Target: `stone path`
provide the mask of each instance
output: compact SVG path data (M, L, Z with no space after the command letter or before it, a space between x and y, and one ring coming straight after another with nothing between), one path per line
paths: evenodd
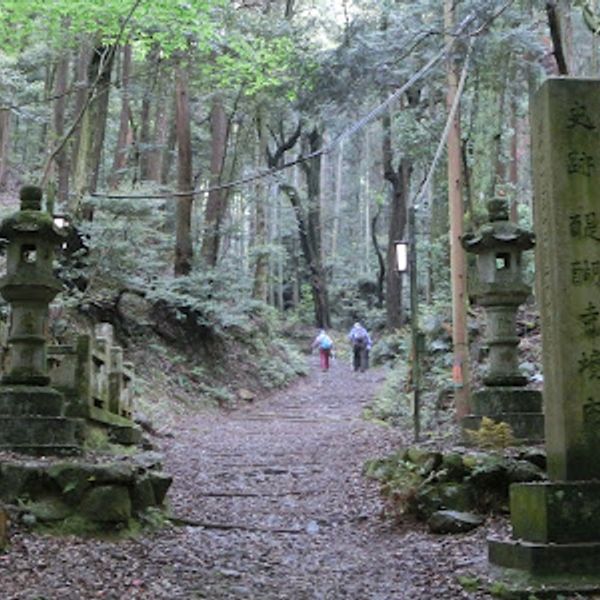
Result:
M444 537L430 535L419 525L394 526L381 518L382 507L376 484L361 477L364 460L383 455L402 443L398 432L363 421L360 413L384 378L378 369L355 375L347 365L337 361L329 373L322 373L315 367L309 376L287 390L231 413L200 414L180 420L176 438L164 441L167 468L176 478L169 498L180 525L125 542L51 538L22 532L14 535L9 553L0 556L0 596L3 600L82 599L90 598L168 600L399 600L485 598L481 593L465 593L456 582L456 571L479 566L485 559L485 530L464 536Z
M382 506L375 484L361 476L364 460L383 455L402 444L398 432L363 421L361 414L385 376L375 369L360 375L338 361L328 373L321 373L315 366L310 376L287 391L235 413L209 420L198 419L167 453L175 463L185 447L189 452L189 460L178 464L179 477L171 495L174 512L200 526L187 531L211 558L214 568L203 573L203 581L196 598L223 599L249 598L306 600L431 598L432 586L440 598L468 598L453 580L455 567L482 558L481 534L474 534L479 546L471 558L461 553L469 538L454 539L430 536L413 528L400 532L381 519ZM448 549L456 550L456 556L448 556Z

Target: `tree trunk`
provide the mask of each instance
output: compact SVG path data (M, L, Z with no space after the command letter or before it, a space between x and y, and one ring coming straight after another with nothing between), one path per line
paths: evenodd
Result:
M161 182L161 176L165 152L168 145L169 125L169 117L165 93L165 83L164 78L167 75L163 73L163 77L159 80L160 86L157 94L156 109L154 119L153 146L149 156L148 179L157 182Z
M109 185L113 189L118 187L128 163L128 142L130 139L130 116L129 85L132 57L132 49L130 43L123 47L122 55L121 112L120 110L119 130Z
M109 47L99 46L92 52L87 71L87 78L88 86L97 81L94 97L91 101L81 121L76 154L74 158L75 166L74 182L75 190L75 197L71 202L70 210L75 213L79 208L79 204L84 194L96 191L101 163L102 152L107 120L111 71L114 60L114 50ZM91 214L86 214L86 218L91 219Z
M384 173L384 178L391 184L390 197L390 209L386 263L386 294L385 298L386 312L386 326L389 331L393 331L401 326L403 321L402 292L402 277L397 273L395 250L395 242L404 238L406 223L408 198L412 168L411 161L405 157L401 158L397 168L394 167L391 132L391 117L388 111L382 119L383 134L382 143L382 154Z
M452 300L454 361L453 376L456 387L455 396L456 415L459 420L468 414L470 389L467 320L467 271L466 256L461 244L464 214L462 195L462 179L460 145L460 111L458 111L450 130L447 143L448 149L448 194L450 229L450 253ZM448 62L447 81L448 86L446 99L448 112L453 104L458 85L458 76L452 56ZM454 0L445 0L444 5L445 30L450 32L455 23Z
M187 64L183 63L183 59L179 59L176 68L176 127L177 141L178 175L177 179L179 192L187 192L192 190L193 180L190 115ZM191 234L191 223L193 200L193 194L178 196L176 211L176 237L174 271L175 277L187 275L192 271L193 249Z
M54 88L54 82L56 71L56 65L53 63L49 63L45 68L44 88L40 100L50 97ZM48 138L48 123L46 119L42 121L40 131L40 143L39 150L40 156L44 156L48 150L49 141Z
M109 95L111 84L111 74L115 53L113 48L109 47L98 48L96 56L99 64L94 68L99 74L95 98L90 105L89 109L90 115L90 123L93 129L93 137L91 145L89 190L91 193L96 192L100 173L102 154L104 144L108 113L109 99Z
M217 265L223 222L226 213L228 196L225 190L211 190L208 194L207 204L206 204L201 252L202 263L211 269ZM210 118L211 144L210 179L210 187L218 186L221 182L228 139L228 122L222 98L215 94L212 103ZM259 151L259 157L263 157L265 152ZM260 204L260 198L256 202Z
M343 184L343 172L344 150L344 144L342 140L339 146L338 150L336 167L335 188L335 197L331 245L331 260L332 264L335 264L337 252L337 247L340 223L340 217L342 200Z
M11 144L11 112L7 109L1 109L0 112L0 189L5 189L9 170L9 155Z
M309 234L307 240L311 247L311 253L312 259L309 267L311 275L311 284L315 308L315 316L316 324L320 327L331 327L327 281L324 266L322 260L322 238L320 200L321 166L321 156L317 155L301 165L305 173L307 181L308 229ZM322 146L322 136L316 128L305 138L308 153L312 154L320 150Z
M268 254L266 250L267 240L267 213L266 209L267 197L267 186L265 179L259 179L255 184L255 231L254 248L255 262L253 291L252 298L266 302L268 293ZM258 145L259 150L257 162L258 169L267 155L268 142L267 132L263 107L259 106L257 114L257 122Z
M151 110L151 104L155 91L157 79L159 52L158 46L154 45L151 50L147 58L146 65L148 72L145 82L141 106L139 136L140 181L145 181L149 179L150 170L151 144L150 134L151 128L150 116Z
M66 52L59 59L56 72L54 93L56 98L54 106L53 119L54 130L56 139L60 139L64 134L66 99L66 95L68 82L69 62L69 56ZM57 189L57 198L61 205L66 207L68 202L69 192L69 170L66 152L64 148L55 157Z
M176 96L173 97L173 105L171 109L166 147L162 151L161 169L160 178L160 183L164 185L168 184L170 174L173 161L177 138L176 114L177 110L176 105Z
M362 272L367 275L370 271L370 247L372 239L375 234L372 230L370 207L371 207L371 154L369 129L365 130L365 171L364 175L365 179L364 194L364 260ZM382 305L383 299L382 295L379 299Z
M305 201L301 199L297 185L281 184L280 188L288 197L295 212L301 248L308 270L311 289L314 304L315 318L316 325L320 327L330 327L331 323L329 307L328 289L326 276L322 261L321 252L320 201L320 187L321 165L320 156L316 156L302 164L307 181L307 197ZM304 153L312 153L318 151L322 144L322 135L315 129L304 138ZM300 134L300 126L287 142L282 143L275 156L281 156L284 149L290 149ZM269 165L277 164L277 159L270 160Z
M384 256L380 248L377 236L377 223L381 213L382 205L380 204L372 219L370 226L372 243L374 248L378 263L377 284L377 304L378 308L383 308L385 296L384 292L386 273L386 269Z

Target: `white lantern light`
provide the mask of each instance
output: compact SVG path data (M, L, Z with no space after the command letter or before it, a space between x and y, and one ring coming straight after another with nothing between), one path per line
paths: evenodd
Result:
M396 241L395 245L396 263L397 271L401 273L408 271L408 243L403 241Z

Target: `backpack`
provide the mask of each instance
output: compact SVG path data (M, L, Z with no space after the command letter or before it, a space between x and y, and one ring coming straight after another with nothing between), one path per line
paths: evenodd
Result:
M353 344L355 348L361 349L365 349L368 345L367 335L364 330L360 330L353 338Z
M333 343L330 337L326 335L324 335L320 343L320 348L324 350L329 350L333 347Z

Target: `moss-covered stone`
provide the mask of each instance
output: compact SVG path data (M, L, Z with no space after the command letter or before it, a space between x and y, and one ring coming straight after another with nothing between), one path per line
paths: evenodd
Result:
M155 499L158 506L163 504L168 490L172 482L172 477L162 472L149 472L148 477L152 485Z
M511 485L511 515L514 536L532 542L555 543L573 543L594 542L598 540L600 528L600 482L592 481L588 482L542 482Z
M119 485L102 485L91 489L85 494L79 508L82 515L86 518L92 521L111 523L126 523L132 515L132 503L127 487Z
M443 455L441 468L446 471L446 479L452 481L462 481L463 478L469 474L471 470L465 462L462 455L460 453L453 452Z
M443 534L450 534L467 532L479 526L483 523L483 518L472 513L452 510L441 510L433 513L428 520L428 526L431 532Z
M474 498L475 492L471 486L460 483L454 483L450 482L439 485L439 492L443 507L447 509L464 512L468 512L474 509L475 505Z
M91 487L96 477L96 470L90 465L75 463L59 463L51 466L48 470L48 475L50 479L56 482L65 500L70 503L75 504L79 503L87 489Z
M44 490L46 485L43 468L35 463L13 464L15 463L4 463L0 465L0 499L6 502L13 502L18 498L25 495L32 496Z
M156 497L150 476L146 474L135 479L131 493L133 511L136 513L144 512L148 507L153 507L157 505Z

